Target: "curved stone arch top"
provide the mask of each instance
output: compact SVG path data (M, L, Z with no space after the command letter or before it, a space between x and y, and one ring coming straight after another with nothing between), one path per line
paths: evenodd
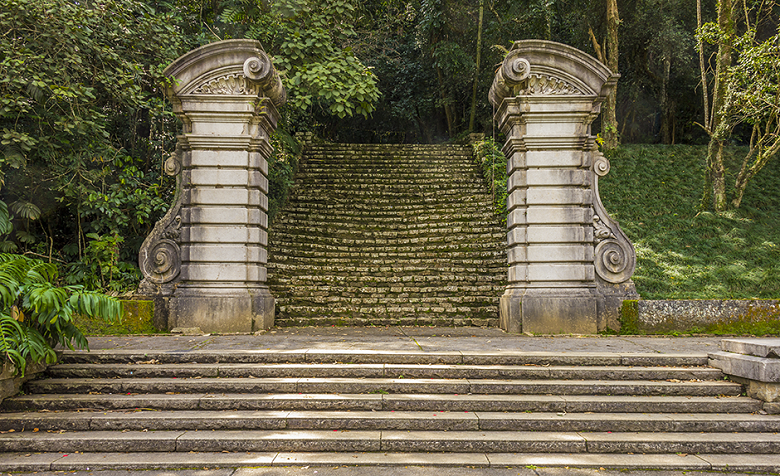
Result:
M591 56L575 48L564 44L542 40L522 40L514 43L496 74L489 93L489 99L494 106L499 106L506 97L543 95L586 96L596 96L603 99L614 90L619 75L613 73L603 64Z
M271 61L263 50L259 40L235 39L212 43L193 50L179 58L164 70L164 74L173 80L168 89L168 97L203 94L243 95L247 94L268 97L276 107L286 102L286 93L279 76Z

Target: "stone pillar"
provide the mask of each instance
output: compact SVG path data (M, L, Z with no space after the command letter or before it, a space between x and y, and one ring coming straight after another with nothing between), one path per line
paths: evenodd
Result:
M278 75L259 42L252 40L226 40L207 45L182 56L166 69L165 73L171 80L167 92L176 113L183 123L183 133L179 136L176 151L165 163L166 172L177 177L175 204L158 223L141 248L139 263L145 278L138 292L154 295L157 307L167 308L167 328L198 328L205 332L248 332L272 327L274 318L274 299L266 286L268 182L267 159L272 151L269 138L275 129L278 118L276 107L285 101L285 92Z
M495 118L507 139L503 149L508 161L508 240L509 284L500 302L500 326L509 332L552 333L593 333L617 325L618 312L623 299L638 299L631 278L635 264L635 253L631 242L604 210L598 194L598 178L609 171L609 162L598 150L589 126L599 113L601 104L613 90L618 77L589 55L565 45L542 40L526 40L515 43L496 75L488 97L496 109Z

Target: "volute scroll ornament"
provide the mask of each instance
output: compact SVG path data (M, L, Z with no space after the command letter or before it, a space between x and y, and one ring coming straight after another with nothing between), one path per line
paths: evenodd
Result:
M628 247L616 239L611 239L600 242L595 249L595 269L597 274L605 281L615 284L619 284L628 281L633 274L635 267L635 256L633 247Z
M503 63L502 68L503 77L507 83L519 83L528 78L531 72L531 65L527 59L520 57L521 53L520 51L513 51L508 54Z
M596 273L601 279L609 283L618 284L629 281L634 272L636 264L636 255L633 245L615 220L612 219L606 211L601 200L598 189L598 178L606 175L610 169L609 160L600 152L594 149L590 152L593 156L593 171L595 175L594 198L593 208L594 212L593 222L594 232L594 265Z
M593 169L597 176L602 177L608 174L611 167L609 160L602 154L599 152L594 153L596 156L593 163Z
M179 243L181 232L181 213L182 204L181 181L181 160L182 150L178 145L176 151L170 154L164 163L165 174L178 177L173 205L168 211L165 216L156 223L154 228L144 241L139 252L139 266L144 277L141 286L160 285L172 282L179 276L181 268L180 248Z

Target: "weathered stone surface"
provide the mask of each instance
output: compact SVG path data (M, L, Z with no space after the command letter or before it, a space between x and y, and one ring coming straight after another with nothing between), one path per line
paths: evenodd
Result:
M515 466L526 467L593 468L624 469L697 470L710 470L710 464L695 455L682 454L678 455L638 454L631 455L619 454L528 454L501 453L488 455L492 466L499 467ZM571 474L569 469L563 474ZM549 473L538 473L545 476Z
M96 431L94 432L73 432L57 433L39 432L35 433L27 432L0 434L0 452L47 452L55 451L65 453L84 450L89 447L92 451L107 452L145 451L150 452L171 452L176 450L176 440L184 433L179 431L139 432L127 432L121 433Z
M22 377L18 375L16 366L7 358L3 357L3 362L0 366L0 404L5 399L18 393L24 383L36 377L46 370L47 366L46 362L36 363L28 361L25 370L25 375Z
M303 431L287 430L285 431L230 431L208 432L186 432L176 440L176 450L184 452L191 451L239 451L243 452L262 451L320 451L324 452L359 451L380 451L380 431Z
M725 374L744 378L755 381L780 384L780 358L771 358L757 357L750 355L745 355L729 352L716 352L709 354L710 362L710 366L720 369Z
M474 452L516 452L523 453L544 451L554 453L578 453L587 451L584 438L576 434L570 433L542 432L524 432L520 431L504 432L483 431L479 432L453 432L420 431L414 432L382 431L382 449L387 451L410 452L419 452L426 451L439 452L443 451L467 453Z
M609 173L609 161L599 153L590 132L590 124L598 114L601 102L612 92L618 77L595 59L573 48L549 41L526 40L516 42L498 70L488 97L497 109L496 118L507 139L503 150L508 159L508 232L509 284L500 302L500 326L510 333L527 332L537 334L561 333L590 334L606 329L616 318L623 299L638 297L630 280L635 264L635 253L632 245L617 223L608 216L598 195L598 178Z
M392 145L311 143L304 151L289 202L275 220L270 243L269 284L278 301L279 325L407 325L496 326L498 314L498 296L506 281L505 237L493 213L490 195L482 183L470 147L447 145Z
M758 357L773 358L780 358L780 338L730 338L721 340L721 349L726 352L734 353ZM768 307L770 302L765 302ZM759 303L752 302L754 305Z
M774 300L640 300L631 302L631 306L623 309L621 319L627 321L638 330L650 333L696 329L706 330L710 326L717 324L722 325L737 322L757 322L780 319L780 301ZM768 341L764 344L759 343L760 339L726 339L730 342L722 350L731 352L762 356L773 354L779 344Z
M741 434L725 433L609 433L582 433L587 442L589 452L602 453L625 453L629 452L654 453L668 452L673 453L730 453L734 454L745 453L777 453L780 448L780 435L757 433Z

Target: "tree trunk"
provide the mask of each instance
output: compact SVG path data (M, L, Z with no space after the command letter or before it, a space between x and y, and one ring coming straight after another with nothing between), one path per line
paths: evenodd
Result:
M442 103L445 113L447 124L448 130L448 134L450 138L454 137L454 126L453 115L445 92L443 76L441 70L442 69L438 67L436 68L440 91L441 93Z
M618 13L617 0L607 0L607 39L605 47L605 53L608 68L614 73L618 73L618 29L620 21ZM613 149L619 146L618 128L618 124L616 116L617 96L617 87L610 96L605 100L602 110L602 134L605 149Z
M472 95L472 100L469 124L469 131L474 133L474 128L476 109L476 104L479 74L481 54L482 33L484 6L484 0L480 0L479 12L478 29L476 52L476 57L475 74Z
M670 78L670 73L671 61L668 54L663 59L663 70L661 96L661 139L663 143L668 145L672 143L670 121L671 116L670 109L670 105L668 95L668 86Z
M732 0L718 0L718 25L723 37L719 44L716 59L716 68L713 91L712 112L710 121L711 129L710 143L708 149L707 164L709 179L709 184L712 188L712 208L717 212L725 211L727 206L725 182L725 167L723 161L723 150L730 126L722 120L726 101L728 68L731 66L733 45L735 33L733 6ZM710 208L710 203L701 203L706 208ZM705 198L709 194L705 193Z
M703 43L700 38L697 38L697 42L699 53L699 60L701 79L703 97L704 119L704 127L707 132L711 133L709 110L709 94L704 55L704 48ZM701 0L697 0L697 23L699 29L702 25Z

